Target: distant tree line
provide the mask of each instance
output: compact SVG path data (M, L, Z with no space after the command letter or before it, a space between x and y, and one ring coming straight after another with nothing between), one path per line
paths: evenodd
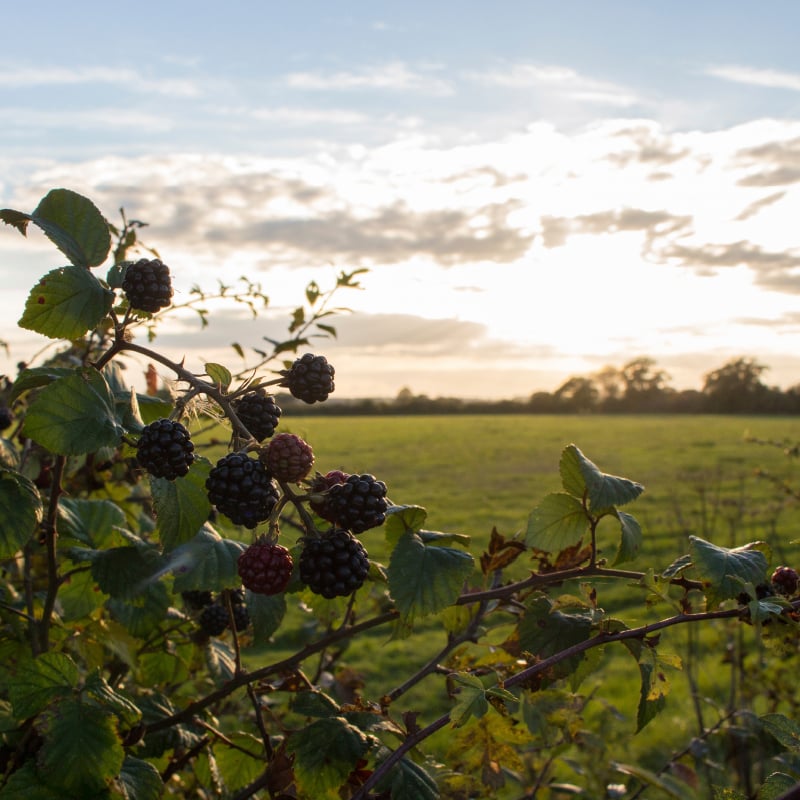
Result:
M301 413L351 414L524 413L572 414L577 413L704 413L727 414L800 414L800 383L785 390L763 384L762 375L769 368L750 357L736 357L704 375L702 390L677 390L670 386L670 377L651 357L640 356L620 367L606 366L597 372L586 376L571 376L553 392L537 391L527 398L492 401L416 395L408 388L403 388L394 399L331 400L323 406L305 406ZM293 407L300 402L288 395L280 395L278 400L281 405Z

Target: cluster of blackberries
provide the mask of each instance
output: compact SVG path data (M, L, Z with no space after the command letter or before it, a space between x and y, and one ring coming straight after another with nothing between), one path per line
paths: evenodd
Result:
M222 593L215 598L210 591L193 591L183 591L182 596L185 607L196 616L197 622L201 630L208 636L220 636L230 627L231 619ZM250 624L250 616L246 605L244 589L229 590L234 625L237 632L244 631Z
M158 259L142 259L128 264L123 275L122 288L126 295L131 308L153 313L171 304L173 292L169 268Z

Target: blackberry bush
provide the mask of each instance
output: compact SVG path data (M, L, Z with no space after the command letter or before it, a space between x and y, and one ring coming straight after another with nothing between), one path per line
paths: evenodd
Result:
M260 458L272 476L277 480L289 483L298 483L308 475L314 462L314 456L312 447L300 437L294 434L283 433L275 436L261 453Z
M299 561L299 572L301 580L315 593L329 599L339 596L346 596L362 586L369 571L368 554L362 543L347 530L332 528L319 538L306 538Z
M234 400L231 404L237 416L256 440L260 442L272 436L279 422L282 411L275 401L274 397L268 394L263 386L242 395Z
M251 528L268 519L279 498L278 490L263 464L257 459L251 458L244 453L235 452L222 457L211 470L205 484L209 501L223 514L236 524Z
M281 371L282 379L278 385L288 388L293 396L309 404L325 401L335 388L334 379L335 369L324 356L307 353L295 360L289 369Z
M158 259L141 259L127 265L123 278L122 287L132 308L154 313L170 305L172 301L173 292L169 268Z
M151 476L170 480L185 476L194 460L194 447L188 430L178 421L167 419L159 419L144 428L137 443L137 461Z

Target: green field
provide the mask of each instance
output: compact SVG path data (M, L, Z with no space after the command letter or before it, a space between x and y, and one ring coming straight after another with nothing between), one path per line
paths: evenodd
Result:
M625 509L636 517L644 529L644 550L629 569L664 568L687 551L690 533L727 547L764 539L773 547L773 563L799 564L800 550L789 542L799 537L800 505L755 473L758 467L800 488L796 459L787 457L783 448L748 442L745 437L791 445L800 440L800 420L793 418L701 416L578 416L286 417L280 426L300 435L313 445L318 471L371 472L387 483L392 503L425 506L430 529L471 535L471 551L477 559L494 526L507 537L524 531L529 512L546 493L560 489L558 465L562 448L572 442L603 471L644 483L645 494ZM620 758L631 763L642 761L656 769L690 740L695 723L687 675L695 675L707 726L723 715L733 673L724 660L735 634L731 626L711 626L696 633L689 651L685 628L665 632L661 650L681 654L688 669L671 674L672 692L665 712L630 741ZM353 642L339 663L363 676L372 700L396 686L442 646L446 636L438 624L422 624L411 640L390 640L390 631L378 630ZM589 728L611 712L624 735L633 732L639 678L636 663L621 648L605 653L603 667L582 684L581 693L597 692L595 709L586 711ZM599 603L632 625L670 614L669 608L648 609L640 591L623 584L599 588ZM307 635L301 612L293 611L271 645L247 651L254 665L267 663L295 650ZM433 676L405 695L395 710L420 710L423 725L447 707L442 678ZM360 536L373 559L386 563L387 552L380 529ZM612 557L618 528L600 526L600 545ZM522 559L515 564L516 576L525 575L528 566ZM434 745L445 752L447 733Z

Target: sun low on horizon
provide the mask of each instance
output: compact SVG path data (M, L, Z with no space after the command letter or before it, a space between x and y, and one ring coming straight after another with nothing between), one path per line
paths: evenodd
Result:
M219 308L205 331L189 313L163 326L159 345L172 357L194 363L236 361L231 342L253 347L280 329L310 280L329 287L340 272L361 269L361 288L337 294L336 338L318 342L337 368L337 392L346 397L392 397L405 387L432 396L518 398L641 356L653 357L677 388L701 388L703 375L732 358L750 355L769 367L766 382L786 387L800 383L800 250L794 228L800 205L800 60L792 39L800 13L791 3L769 3L772 15L713 1L700 8L681 2L660 9L621 1L600 12L594 4L500 3L491 13L479 3L344 4L336 13L319 1L302 10L232 3L224 18L178 1L166 9L146 0L127 24L134 48L115 47L113 25L94 1L78 16L48 1L43 23L26 38L0 32L0 207L31 211L49 188L66 187L90 197L113 223L119 208L148 223L141 236L171 267L178 298L186 298L196 283L208 287L246 275L262 284L270 306L257 321L231 306ZM62 264L47 239L1 227L0 264L5 280L0 338L10 346L2 372L33 356L43 342L16 327L33 275Z

